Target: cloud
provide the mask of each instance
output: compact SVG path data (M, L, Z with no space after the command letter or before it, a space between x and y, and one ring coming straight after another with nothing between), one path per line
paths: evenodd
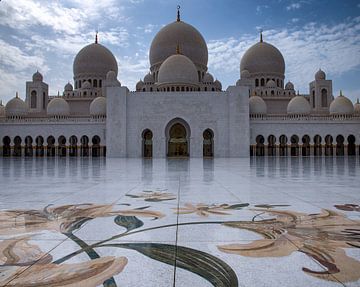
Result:
M286 7L286 10L290 11L291 10L296 10L301 8L301 4L299 3L293 3L289 5Z
M297 30L293 29L275 29L264 32L264 40L276 46L282 53L285 59L286 65L286 77L294 83L296 88L308 92L308 83L313 80L314 74L320 67L327 72L328 78L337 77L360 66L360 16L335 25L322 25L315 23L309 23ZM209 53L209 69L220 75L237 73L239 76L239 68L240 60L245 51L253 44L258 42L258 35L245 35L239 39L229 38L209 41L208 45Z
M263 10L267 9L270 7L267 5L258 5L256 8L256 14L262 14Z

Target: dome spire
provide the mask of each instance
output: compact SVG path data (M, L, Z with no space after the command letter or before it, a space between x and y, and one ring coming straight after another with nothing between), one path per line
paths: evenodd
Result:
M98 30L96 30L95 40L95 44L98 44Z
M260 29L260 41L262 44L263 40L263 33L262 35L263 29Z
M177 8L177 22L181 21L180 18L180 5L178 5Z
M16 91L16 98L19 98L18 93L18 91Z

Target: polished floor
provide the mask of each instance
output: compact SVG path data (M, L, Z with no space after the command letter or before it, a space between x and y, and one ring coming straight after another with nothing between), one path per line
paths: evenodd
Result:
M234 286L360 286L360 159L346 158L266 158L205 160L201 159L157 160L88 158L75 159L63 158L0 158L0 286L87 286L157 286Z

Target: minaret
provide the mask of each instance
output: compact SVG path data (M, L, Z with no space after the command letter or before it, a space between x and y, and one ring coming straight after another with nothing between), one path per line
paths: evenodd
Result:
M181 21L180 16L180 5L178 5L177 8L177 22L180 22Z
M95 40L95 44L98 44L98 30L96 30Z

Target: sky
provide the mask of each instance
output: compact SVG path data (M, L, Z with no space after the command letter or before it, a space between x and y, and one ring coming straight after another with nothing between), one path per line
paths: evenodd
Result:
M239 78L239 68L241 57L248 48L259 41L259 29L263 30L264 40L276 46L284 55L286 66L286 81L291 80L302 95L309 93L309 84L314 78L315 72L320 68L326 72L327 78L333 80L333 95L337 96L340 90L354 102L360 97L360 0L336 1L332 0L196 0L88 0L41 1L37 0L0 0L0 99L5 103L13 97L18 90L20 97L25 98L25 81L31 81L32 75L37 69L43 74L45 82L49 84L50 96L62 92L65 84L73 79L72 65L73 60L79 50L86 45L94 42L95 30L99 30L99 42L110 49L118 60L120 82L131 90L135 89L136 82L145 76L149 69L148 53L151 42L155 35L165 25L176 20L176 6L181 5L181 19L198 29L207 42L209 53L209 72L222 82L224 90L228 85L234 85Z

